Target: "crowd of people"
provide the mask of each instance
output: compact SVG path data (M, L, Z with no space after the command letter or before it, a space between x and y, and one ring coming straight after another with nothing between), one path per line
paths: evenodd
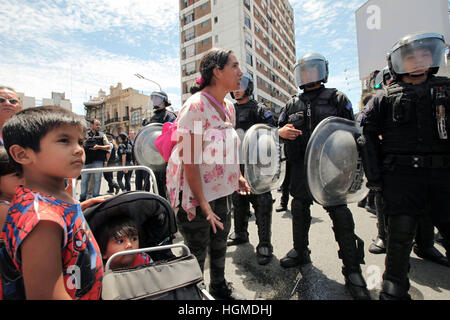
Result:
M287 175L280 189L284 193L277 212L287 210L290 194L292 221L292 248L280 261L281 268L292 268L312 263L309 246L312 203L317 200L308 185L307 147L319 124L330 117L336 117L362 127L359 147L369 190L369 209L377 215L378 236L368 252L387 255L380 299L398 300L409 299L409 258L415 238L414 251L420 256L448 266L450 251L450 183L450 144L446 132L449 111L450 83L448 78L435 76L445 57L445 43L442 35L427 33L408 35L395 44L388 56L386 72L381 72L380 90L364 101L364 109L355 117L351 101L340 90L325 87L329 74L328 61L323 55L312 53L300 58L294 68L295 82L301 92L288 101L276 122L269 108L253 99L254 82L251 74L242 72L237 56L230 50L213 48L202 57L199 67L200 76L191 90L191 96L176 115L165 108L170 105L166 92L153 92L150 99L155 114L143 124L172 122L175 126L177 139L164 171L155 173L159 195L166 199L176 213L176 222L185 243L196 258L203 273L208 254L210 266L209 292L217 299L242 299L240 295L225 278L226 247L249 242L248 225L251 203L255 213L259 242L256 248L256 262L264 266L272 261L271 222L274 201L271 191L258 192L254 186L261 181L247 181L239 155L240 141L239 130L246 132L256 124L263 124L277 132L277 140L284 145ZM59 107L47 106L21 110L20 100L12 88L0 87L0 123L2 130L0 157L0 249L1 295L5 299L100 299L104 262L116 251L139 248L138 225L128 219L117 219L94 236L83 216L83 209L100 201L101 173L81 173L80 199L74 199L67 189L67 180L78 178L82 169L133 165L134 130L114 136L100 131L101 124L98 119L91 120L87 129L84 119ZM330 216L347 290L356 301L371 299L360 265L364 262L364 242L355 234L355 223L345 196L331 190L326 201L320 203ZM131 169L118 171L116 182L111 173L103 173L111 194L130 191ZM118 260L113 269L152 263L151 257L141 254ZM136 189L150 191L149 174L140 170L135 172ZM434 249L434 227L438 227L447 258ZM81 272L81 280L74 285L74 267ZM235 103L225 97L230 93Z

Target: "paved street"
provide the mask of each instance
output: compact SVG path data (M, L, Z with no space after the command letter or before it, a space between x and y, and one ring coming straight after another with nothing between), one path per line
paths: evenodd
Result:
M301 273L299 268L284 269L279 265L279 261L292 247L291 212L273 213L272 236L274 251L274 258L267 266L261 266L256 263L255 250L258 243L256 224L253 215L249 222L250 243L227 248L226 278L246 299L259 300L267 299L276 300L322 300L351 299L344 286L344 278L341 272L342 263L337 254L338 247L333 234L331 220L325 210L316 204L312 206L312 223L309 236L312 264L302 268ZM419 258L412 252L410 260L411 266L410 276L411 284L410 294L414 300L450 300L450 268L438 265ZM376 216L353 204L349 206L355 221L357 235L364 240L365 258L365 265L362 265L363 274L368 284L372 297L377 300L382 273L384 269L384 261L385 255L374 255L368 252L368 247L376 234ZM205 282L209 284L209 270L207 260L205 270ZM280 193L274 190L273 194L276 199L274 209L279 203ZM102 193L106 195L107 185L106 180L102 180ZM177 232L175 242L182 242L182 236ZM291 296L295 283L300 279L296 292ZM439 244L435 244L437 248L444 253L443 247ZM132 188L134 191L134 174L132 180Z

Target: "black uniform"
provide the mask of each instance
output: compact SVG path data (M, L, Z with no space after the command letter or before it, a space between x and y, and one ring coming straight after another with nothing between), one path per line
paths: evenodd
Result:
M170 111L165 108L159 110L155 110L153 116L149 119L144 119L143 126L153 123L159 123L163 124L167 122L174 122L176 118L176 114L174 112ZM154 172L158 187L158 191L159 195L167 199L166 186L166 171L165 169L160 172ZM142 171L143 178L149 174L144 171Z
M314 203L307 189L306 171L304 160L307 143L314 129L320 121L330 116L336 116L352 120L354 119L351 103L345 95L335 89L327 89L322 84L321 88L305 92L299 96L294 96L287 104L279 119L279 128L289 123L303 132L294 141L282 139L285 144L289 166L291 171L290 192L293 198L291 204L294 249L289 252L280 262L282 266L289 267L310 262L310 252L308 248L308 234L311 222L310 206ZM363 241L355 235L353 217L347 205L325 207L333 222L333 230L340 249L339 256L343 261L344 266L342 270L351 294L356 298L365 299L369 297L364 279L361 274L360 264L364 262Z
M430 213L433 222L444 237L444 244L448 258L450 249L449 239L450 231L450 140L439 139L436 115L436 105L445 106L447 126L450 112L449 98L450 94L450 79L443 77L436 77L431 75L426 82L416 85L393 81L386 89L386 94L375 98L372 106L366 113L362 120L363 131L366 139L367 159L365 169L369 187L381 190L384 203L383 211L387 218L388 233L386 267L381 298L385 297L408 298L409 281L407 276L409 268L409 257L417 226L417 220ZM378 135L383 135L382 144L378 139ZM443 98L436 98L441 93Z
M236 192L233 195L235 233L229 238L233 239L236 237L248 241L248 222L250 215L250 202L255 210L256 223L258 228L259 243L256 250L258 255L260 264L264 264L269 262L272 255L273 249L271 243L271 220L273 205L273 201L271 192L260 194L241 195ZM275 124L270 109L262 103L258 103L251 98L246 104L235 104L236 116L236 130L241 129L246 132L253 124L264 123L275 127Z

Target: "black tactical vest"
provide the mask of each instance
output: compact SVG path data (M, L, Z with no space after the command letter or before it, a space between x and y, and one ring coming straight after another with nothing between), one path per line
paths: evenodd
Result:
M292 105L288 104L286 109L287 123L293 124L295 128L300 130L304 133L293 141L288 140L285 144L287 154L289 161L295 161L303 159L307 144L312 133L316 126L324 119L330 116L338 116L338 109L333 98L336 96L337 89L332 88L323 88L318 95L314 95L314 92L303 93L300 97L295 96Z
M252 125L259 123L268 123L269 121L261 117L261 112L260 114L261 109L269 109L261 103L257 103L255 100L251 99L247 103L243 104L235 104L236 118L236 130L241 129L246 132Z
M107 152L103 150L89 150L89 147L94 147L92 146L96 144L99 145L104 145L104 140L103 139L104 135L103 132L99 131L95 136L93 132L94 131L89 130L87 133L87 139L90 142L86 142L85 146L86 159L85 163L88 164L96 161L100 161L104 162L106 159L106 154ZM88 148L86 148L87 145Z
M153 115L150 119L146 124L155 123L159 123L164 124L164 123L172 120L173 121L176 117L176 115L170 111L169 111L164 108L165 109L163 109L159 111L155 111Z
M450 108L449 102L450 82L448 78L444 77L432 77L422 84L414 85L401 82L400 83L394 82L386 88L386 95L380 103L384 104L382 118L382 150L384 154L403 154L410 155L433 154L448 154L450 151L450 136L445 140L439 138L438 128L436 114L436 104L442 105L445 112L445 122L448 130L448 124Z

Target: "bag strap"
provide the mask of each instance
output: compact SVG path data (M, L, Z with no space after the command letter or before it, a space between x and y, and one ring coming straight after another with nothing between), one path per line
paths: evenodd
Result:
M201 91L202 95L203 94L211 100L223 111L228 117L231 122L231 117L227 110L220 104L219 104L215 98L206 92L205 91Z

